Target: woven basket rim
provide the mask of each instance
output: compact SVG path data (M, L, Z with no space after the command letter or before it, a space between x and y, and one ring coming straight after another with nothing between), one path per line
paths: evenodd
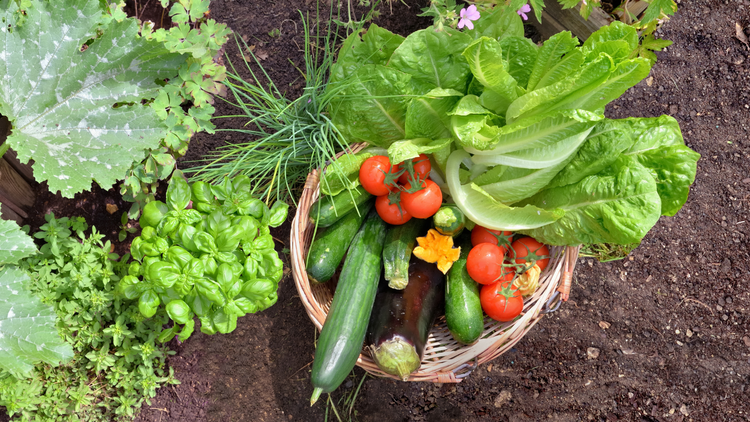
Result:
M547 268L542 272L538 290L530 297L524 299L524 309L520 317L508 323L500 323L485 317L485 327L483 336L472 345L460 345L451 337L443 316L432 328L421 367L409 377L407 381L459 382L478 366L491 360L513 347L544 315L544 308L564 280L571 280L580 247L552 247L550 252L552 256ZM309 317L318 330L322 329L332 297L331 282L321 285L311 285L305 267L305 259L315 228L309 218L309 210L320 194L318 189L320 170L315 169L308 176L291 226L290 241L292 275L301 300ZM381 371L364 348L357 361L357 365L373 375L396 379L400 378ZM359 152L368 145L359 143L350 147L350 153Z

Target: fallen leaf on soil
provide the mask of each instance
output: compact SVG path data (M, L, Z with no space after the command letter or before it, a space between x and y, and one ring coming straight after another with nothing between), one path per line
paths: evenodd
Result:
M255 54L259 59L264 61L265 60L268 58L268 53L264 52L265 51L258 50Z
M743 28L740 24L739 22L735 22L736 36L736 38L748 47L750 47L747 36L745 34Z
M108 204L110 203L106 204L106 209L109 214L113 214L119 210L118 206L114 204Z
M611 323L605 321L601 321L597 324L603 329L607 329L610 328L611 324Z
M649 87L653 85L654 78L652 77L654 76L649 76L646 81L648 86L649 86Z
M747 347L750 347L750 337L746 336L744 336L743 339L743 341Z

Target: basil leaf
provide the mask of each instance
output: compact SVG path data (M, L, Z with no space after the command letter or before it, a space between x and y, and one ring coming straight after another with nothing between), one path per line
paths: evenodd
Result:
M191 189L187 182L179 170L175 170L170 180L167 190L167 206L172 210L178 211L186 208L191 198Z
M166 310L169 317L176 323L182 324L186 324L188 320L192 319L192 313L189 306L182 300L173 300L166 305Z
M155 315L159 305L161 303L158 294L153 290L146 290L140 297L138 303L139 310L144 317L149 318Z
M277 227L281 225L287 218L289 208L288 204L282 201L276 201L270 209L270 213L268 225L271 227Z

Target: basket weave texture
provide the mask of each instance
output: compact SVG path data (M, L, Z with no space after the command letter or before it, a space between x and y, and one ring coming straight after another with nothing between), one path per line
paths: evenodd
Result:
M539 287L533 295L524 299L524 308L520 317L511 322L500 323L485 316L483 334L477 342L471 345L463 345L454 340L447 327L444 317L440 318L430 332L421 366L417 372L412 373L408 381L425 381L445 383L455 383L467 376L479 365L492 360L511 348L543 317L549 306L548 302L558 290L566 300L579 248L570 247L551 247L551 260L540 276ZM310 283L305 266L305 260L315 229L309 218L310 208L319 196L319 171L315 170L308 175L291 228L291 260L293 277L301 299L308 315L318 330L322 329L332 301L335 285L333 281L323 284ZM380 370L364 348L357 361L357 365L374 375L382 377L397 378ZM364 148L367 144L357 144L350 149L354 154Z

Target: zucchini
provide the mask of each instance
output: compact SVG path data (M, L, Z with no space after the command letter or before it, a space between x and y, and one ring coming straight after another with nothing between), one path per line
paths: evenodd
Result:
M315 283L324 283L332 277L342 260L352 240L360 228L364 219L372 205L373 201L368 201L359 208L359 212L350 212L337 221L316 238L313 242L308 253L306 267L310 280Z
M352 370L362 349L379 281L381 277L381 257L387 224L380 218L375 210L371 210L362 226L353 239L343 266L328 315L319 337L312 367L311 381L314 388L311 398L311 405L317 401L321 393L334 391Z
M395 226L391 226L386 235L385 245L383 251L384 276L388 283L389 287L399 290L404 289L408 283L409 261L413 250L416 244L416 237L420 235L425 226L425 220L413 218L402 225Z
M443 235L448 236L457 236L462 232L465 226L465 217L462 211L455 205L443 205L433 216L433 223L437 231Z
M470 277L466 269L467 257L471 248L470 236L466 235L460 238L461 253L460 257L452 266L447 275L445 298L445 315L448 328L455 340L463 344L474 344L482 334L484 329L484 314L481 306L479 285Z
M337 195L333 196L323 195L312 206L310 212L310 221L320 227L329 227L345 215L356 208L359 209L361 205L373 196L365 191L361 185L356 188L351 190L345 190Z
M409 266L409 282L404 290L395 290L388 287L385 279L381 280L368 328L368 347L375 362L382 371L396 376L403 380L408 379L409 375L420 367L428 335L436 320L443 312L445 293L445 275L438 269L436 264L426 262L412 256Z

